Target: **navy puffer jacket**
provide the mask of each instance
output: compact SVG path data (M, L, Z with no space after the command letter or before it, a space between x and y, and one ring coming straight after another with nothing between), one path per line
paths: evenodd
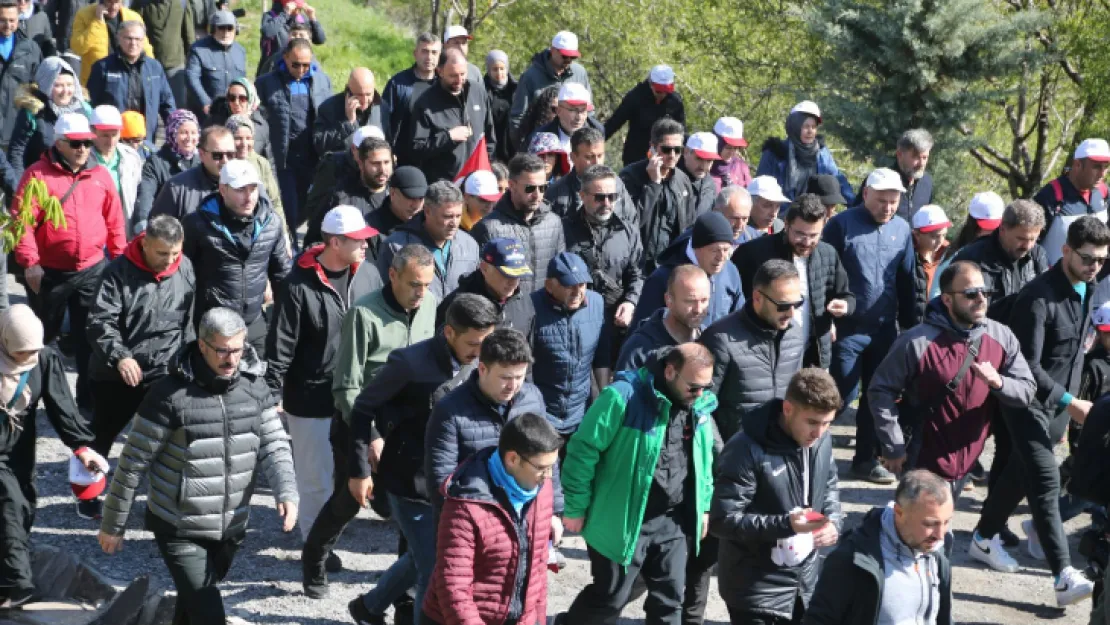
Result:
M534 363L532 373L534 382L541 392L545 402L548 419L559 432L565 435L574 432L581 421L590 398L591 389L590 376L594 366L606 367L609 354L602 337L605 322L604 303L600 295L593 291L587 291L583 306L571 312L553 300L546 290L540 289L531 295L536 314L535 334L533 340Z
M292 101L288 83L292 78L282 61L276 70L260 77L256 81L256 88L269 128L274 164L278 170L287 169L287 160L290 134ZM310 121L314 118L318 109L332 94L332 86L329 76L313 61L309 74L311 101ZM316 163L297 163L296 167L314 167ZM311 133L311 122L306 132Z

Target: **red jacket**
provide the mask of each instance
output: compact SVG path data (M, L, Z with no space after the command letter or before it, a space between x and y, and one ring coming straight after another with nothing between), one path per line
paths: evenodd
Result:
M47 150L39 161L26 169L19 184L12 207L13 213L18 214L25 185L32 177L42 179L52 195L61 200L76 179L77 186L62 205L67 224L64 229L58 229L45 220L42 210L36 203L34 209L36 228L26 231L14 249L16 261L24 268L36 265L57 270L80 271L95 265L103 259L105 246L111 259L123 254L126 244L122 209L115 184L105 168L94 164L74 174L55 162L54 150Z
M423 611L434 621L443 625L501 625L507 618L515 587L517 569L520 553L515 524L511 514L494 494L486 463L494 448L472 455L443 485L445 500L438 527L436 564L425 596ZM518 621L520 625L533 625L546 623L548 541L550 537L553 508L552 483L547 479L536 498L526 508L530 564L523 591L523 608Z

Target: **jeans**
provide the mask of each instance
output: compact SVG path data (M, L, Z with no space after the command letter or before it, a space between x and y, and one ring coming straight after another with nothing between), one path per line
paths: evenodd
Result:
M856 420L856 447L853 465L869 463L875 459L878 449L878 444L874 421L867 396L868 386L875 372L897 336L897 329L893 322L875 329L872 334L850 334L840 337L833 345L830 373L836 381L846 408L854 398L857 383L860 389L860 397Z
M423 606L423 599L436 562L436 525L434 509L430 503L407 499L388 494L393 518L407 542L407 549L383 574L374 588L362 596L363 603L372 614L381 615L394 602L405 594L407 590L415 584L415 607ZM416 625L421 625L422 612L418 609L414 613Z
M1003 415L1012 436L1013 456L983 504L978 529L980 536L989 538L999 533L1023 497L1027 498L1033 517L1033 523L1054 576L1071 564L1067 539L1062 527L1059 508L1060 478L1053 449L1055 443L1062 437L1070 419L1066 411L1060 410L1048 417L1038 410L1003 408Z
M207 625L225 622L226 618L221 594L217 585L227 575L233 559L243 540L243 536L219 540L195 540L176 537L171 533L155 531L154 537L176 587L177 597L173 625Z
M89 310L99 287L100 277L107 261L102 261L96 265L80 271L65 271L45 268L38 294L28 289L28 300L36 315L42 320L44 328L44 344L53 341L60 332L64 315L68 311L70 318L70 333L74 343L76 369L78 373L76 399L80 408L92 407L90 383L88 379L88 365L92 350L86 337L86 329Z

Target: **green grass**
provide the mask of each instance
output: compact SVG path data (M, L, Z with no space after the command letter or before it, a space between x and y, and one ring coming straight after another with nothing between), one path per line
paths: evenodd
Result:
M343 90L348 74L353 67L367 66L375 73L378 91L382 90L390 76L412 65L413 36L395 25L380 12L356 0L309 0L309 4L316 9L318 21L322 22L327 38L326 44L314 47L318 61L329 76L336 91ZM271 0L237 2L233 1L233 7L246 9L247 15L240 20L242 27L239 41L246 49L248 60L248 72L253 73L259 61L259 27L262 13L269 9Z

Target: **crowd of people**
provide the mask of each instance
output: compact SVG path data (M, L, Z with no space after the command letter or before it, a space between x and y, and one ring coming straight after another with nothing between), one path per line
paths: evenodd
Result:
M785 115L785 138L767 138L753 176L743 121L725 115L706 130L689 126L674 68L653 66L606 120L599 120L577 35L559 31L516 78L500 49L471 64L470 35L460 25L416 37L412 65L380 85L370 67L354 68L339 93L313 51L326 43L325 29L305 0L277 0L261 19L261 63L250 80L235 11L200 0L103 0L84 6L0 0L0 184L11 212L11 272L26 288L28 304L0 305L0 611L35 600L30 567L36 408L41 401L61 441L73 450L70 475L80 517L99 523L99 544L108 555L119 550L140 508L177 589L175 625L227 622L219 587L243 542L260 469L288 533L299 528L304 595L326 601L343 530L367 505L398 526L397 560L347 608L358 625L393 623L537 625L547 618L547 571L567 565L558 547L566 531L583 536L592 579L556 623L615 623L642 580L648 624L701 624L714 573L733 624L952 623L951 522L958 499L977 482L989 488L968 554L1000 573L1019 569L1007 549L1020 546L1048 565L1058 606L1073 605L1095 594L1095 581L1073 565L1062 520L1106 502L1087 491L1083 502L1065 492L1053 448L1066 434L1079 454L1084 422L1110 420L1110 403L1095 403L1110 387L1110 230L1106 225L1110 146L1101 138L1082 141L1066 171L1029 200L977 193L958 236L948 237L959 208L934 205L927 130L906 130L888 163L853 187L824 143L819 105L803 100ZM891 502L846 525L829 427L853 414L856 428L849 478L894 487ZM1007 524L1023 497L1033 513L1018 537ZM606 141L624 135L621 169L606 165ZM67 384L61 351L76 360L76 393ZM997 451L989 468L978 460L990 435ZM108 459L121 434L125 442L113 469Z

